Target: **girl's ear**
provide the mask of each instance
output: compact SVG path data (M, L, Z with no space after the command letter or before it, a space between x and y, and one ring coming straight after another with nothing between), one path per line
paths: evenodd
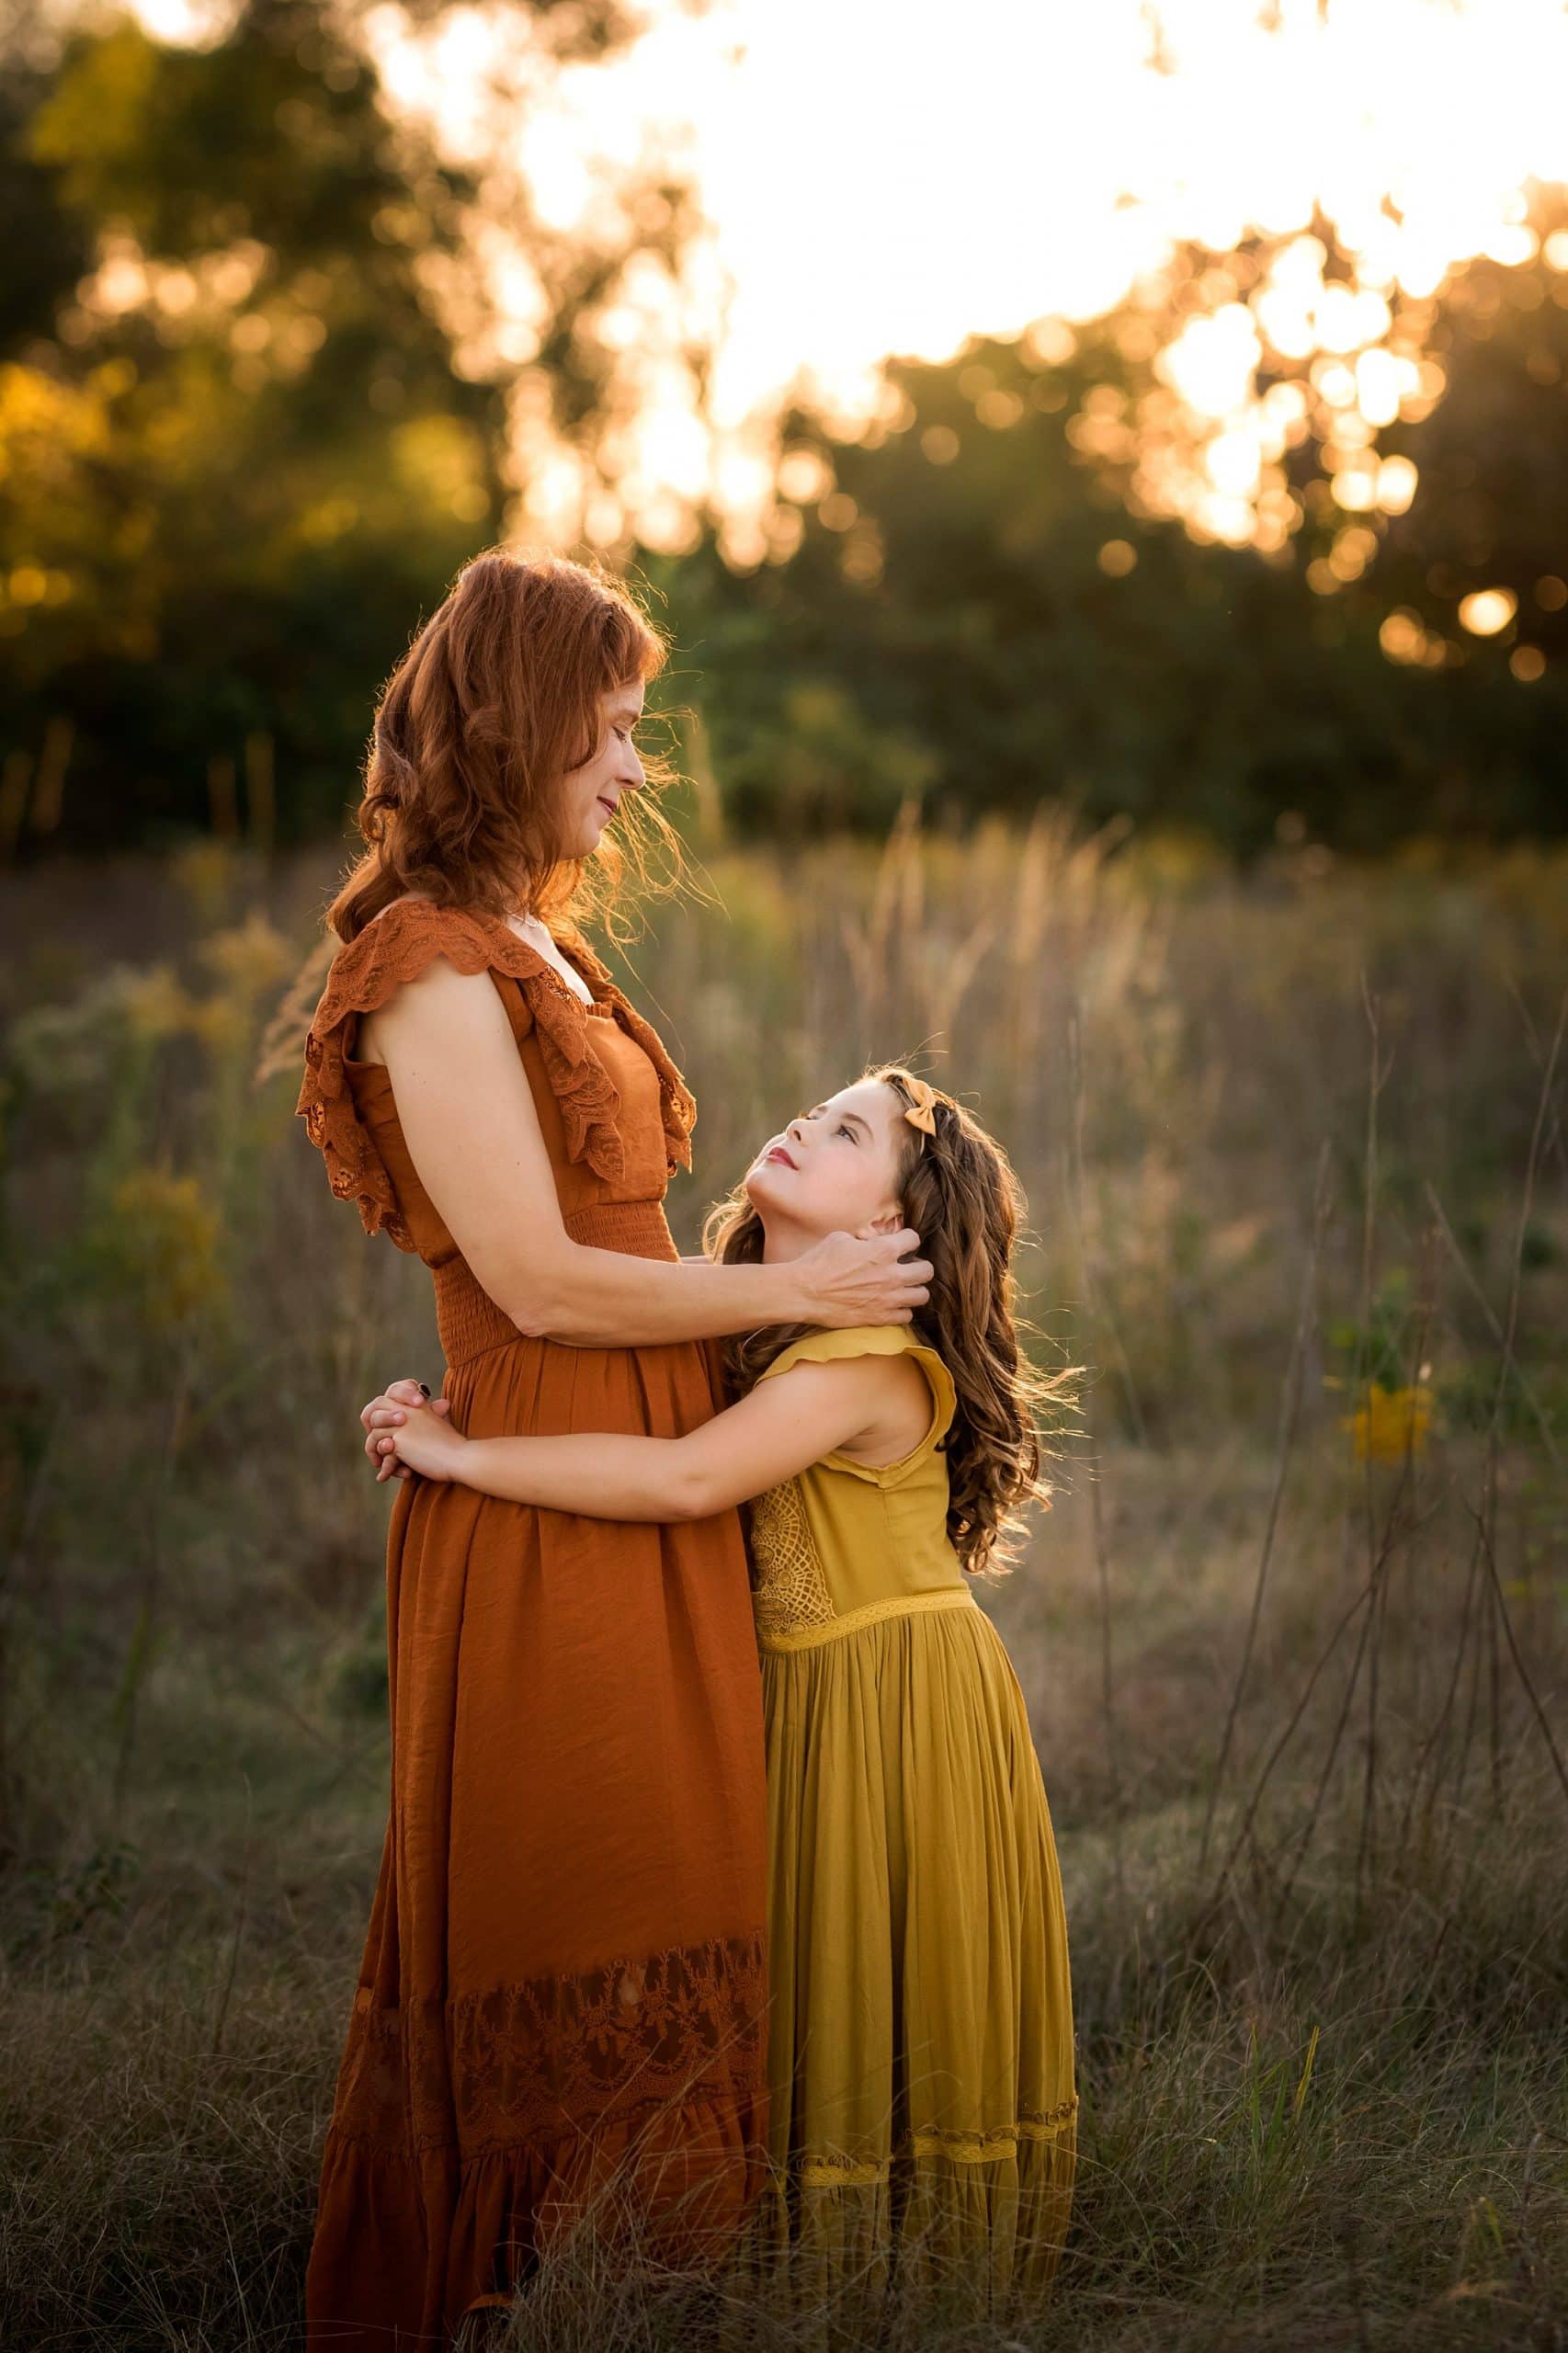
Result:
M900 1231L906 1222L902 1210L895 1208L879 1214L858 1230L860 1238L869 1238L878 1234Z

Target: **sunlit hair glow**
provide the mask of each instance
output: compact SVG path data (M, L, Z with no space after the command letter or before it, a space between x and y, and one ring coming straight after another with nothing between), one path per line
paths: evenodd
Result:
M933 1267L928 1301L915 1310L912 1330L939 1354L954 1379L958 1408L945 1444L949 1483L948 1532L964 1569L973 1572L1011 1566L1023 1531L1019 1507L1031 1499L1049 1509L1051 1487L1040 1475L1050 1434L1040 1427L1042 1409L1074 1411L1078 1366L1041 1374L1021 1347L1013 1252L1026 1207L1020 1187L1004 1150L968 1109L938 1091L935 1095L936 1134L928 1136L907 1125L897 1184L905 1222L920 1234L919 1250ZM761 1260L766 1229L742 1184L710 1211L702 1236L707 1256L724 1264ZM772 1326L722 1342L722 1358L730 1397L744 1395L784 1347L812 1326ZM902 1064L880 1064L864 1074L890 1086L904 1109L916 1103L910 1074Z
M412 892L442 905L506 916L520 907L573 926L584 914L609 917L630 863L642 883L650 880L646 853L654 841L678 870L679 848L651 790L624 796L613 835L607 832L591 859L564 856L559 832L559 788L568 773L594 757L601 740L603 698L615 689L653 677L665 662L667 644L623 585L598 567L549 555L533 560L496 548L472 558L391 675L380 699L356 822L368 847L333 901L326 920L340 940L348 941L390 904ZM650 787L671 780L664 762L642 755Z

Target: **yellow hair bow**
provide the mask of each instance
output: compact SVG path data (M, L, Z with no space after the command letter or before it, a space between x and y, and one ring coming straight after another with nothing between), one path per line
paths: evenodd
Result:
M928 1135L935 1136L937 1130L934 1106L937 1099L934 1091L926 1082L918 1078L912 1078L905 1083L915 1099L914 1105L905 1108L904 1117L912 1124Z

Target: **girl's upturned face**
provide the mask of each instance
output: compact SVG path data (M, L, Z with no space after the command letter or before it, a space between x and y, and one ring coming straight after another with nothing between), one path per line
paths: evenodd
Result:
M795 1120L765 1144L743 1180L744 1192L770 1234L787 1225L814 1238L835 1231L896 1230L904 1223L898 1180L908 1127L901 1102L890 1086L870 1078L846 1087Z
M624 794L641 788L645 776L633 739L633 731L642 711L644 689L641 680L615 689L600 700L600 740L593 756L584 765L566 773L561 786L562 857L571 858L591 855Z

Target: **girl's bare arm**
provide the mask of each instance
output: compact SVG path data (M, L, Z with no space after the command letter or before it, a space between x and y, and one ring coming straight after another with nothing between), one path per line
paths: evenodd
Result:
M907 1322L927 1294L929 1262L900 1257L919 1244L913 1230L869 1239L837 1233L790 1264L744 1266L647 1259L578 1245L566 1233L537 1112L502 1001L488 974L462 975L438 957L415 979L403 985L375 1017L376 1041L389 1072L403 1136L421 1181L480 1285L522 1332L582 1346L633 1346L711 1337L779 1323L803 1322L830 1327Z
M396 1449L398 1459L422 1475L458 1483L501 1499L608 1519L663 1523L701 1518L756 1496L836 1449L902 1428L907 1434L903 1449L893 1440L888 1459L916 1442L929 1404L923 1376L912 1365L867 1358L821 1364L797 1364L682 1438L603 1433L467 1439L423 1408L410 1412L379 1441ZM914 1387L927 1403L915 1404Z

